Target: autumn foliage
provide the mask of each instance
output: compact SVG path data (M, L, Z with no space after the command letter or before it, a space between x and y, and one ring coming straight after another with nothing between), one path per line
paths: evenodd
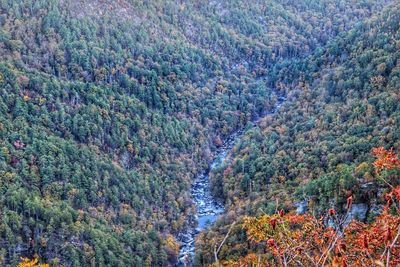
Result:
M27 258L22 257L21 260L21 261L18 265L18 267L48 267L51 265L47 264L42 264L38 263L39 261L38 257L31 260Z
M332 208L328 210L324 216L317 218L311 215L305 215L285 214L282 210L273 215L264 215L260 217L245 217L243 226L246 231L249 240L255 248L252 252L237 260L228 261L224 262L224 266L333 266L337 267L352 266L400 266L400 186L395 187L390 184L390 192L384 196L386 205L381 214L371 223L365 223L357 221L346 222L353 203L353 196L348 196L346 206L347 213L342 215ZM374 165L378 174L383 171L396 169L400 169L400 162L399 157L392 149L388 151L382 148L375 148L372 153L376 158Z
M400 160L398 154L397 155L392 147L389 151L384 149L383 147L378 147L380 148L374 148L372 152L377 158L373 165L378 171L385 170L383 169L389 170L397 168L399 168L400 164Z

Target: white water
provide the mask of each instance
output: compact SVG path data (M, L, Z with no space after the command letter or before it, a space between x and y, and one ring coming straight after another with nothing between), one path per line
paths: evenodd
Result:
M175 266L191 266L193 257L195 252L195 239L198 234L217 220L219 215L224 212L224 205L212 196L209 181L209 174L218 166L224 163L224 162L237 141L241 138L244 133L244 129L241 129L232 134L218 150L217 149L216 155L210 165L209 169L205 171L197 177L191 191L193 201L197 208L197 214L195 214L193 218L197 227L194 229L189 228L178 236L181 245L178 264ZM285 100L285 97L279 97L275 108L270 112L261 115L253 121L254 127L257 126L261 119L270 114L276 113L282 105Z

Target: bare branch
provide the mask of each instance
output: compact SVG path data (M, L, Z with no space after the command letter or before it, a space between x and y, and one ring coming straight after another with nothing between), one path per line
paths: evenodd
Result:
M214 247L214 253L215 261L217 264L217 266L221 266L220 265L218 258L218 254L220 251L222 247L226 241L230 234L230 233L236 222L233 222L230 227L227 233L222 241L219 246L217 250L216 245Z

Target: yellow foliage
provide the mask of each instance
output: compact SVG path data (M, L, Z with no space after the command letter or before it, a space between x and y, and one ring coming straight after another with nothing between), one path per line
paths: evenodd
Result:
M27 258L21 257L21 261L23 261L18 264L18 267L49 267L49 264L42 264L38 263L38 258L31 260Z
M176 240L172 235L167 235L165 239L165 246L172 251L177 255L179 252L179 244Z
M130 153L134 153L135 151L133 144L129 143L127 146L127 148Z
M39 104L40 106L44 104L45 104L46 100L45 98L41 97L39 99Z
M144 265L146 267L150 267L152 264L152 257L149 255L146 259Z

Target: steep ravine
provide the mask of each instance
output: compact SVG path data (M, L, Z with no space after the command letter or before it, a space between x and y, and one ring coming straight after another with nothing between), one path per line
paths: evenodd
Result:
M244 135L244 129L240 129L231 135L217 151L216 151L214 159L210 162L209 166L210 167L200 174L199 174L194 183L191 192L193 201L197 208L197 213L193 217L193 223L196 227L189 228L178 236L181 245L178 264L175 266L191 266L192 259L195 252L195 239L197 235L207 227L215 222L220 214L224 212L224 205L212 196L209 181L209 175L216 167L224 162L236 143ZM285 101L285 97L279 97L275 107L272 111L262 114L252 121L253 127L257 126L261 119L270 114L276 113Z

